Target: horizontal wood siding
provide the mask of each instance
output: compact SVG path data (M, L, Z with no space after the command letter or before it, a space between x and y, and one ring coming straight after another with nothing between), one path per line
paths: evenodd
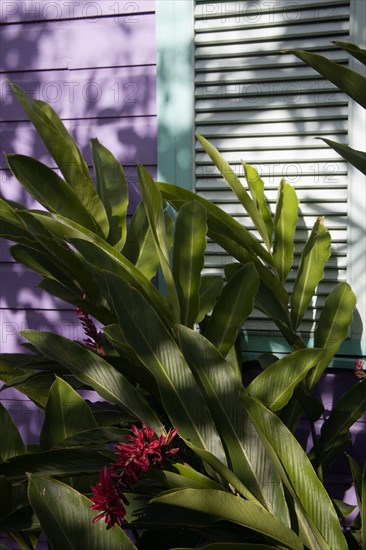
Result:
M327 294L337 282L347 278L347 164L330 148L315 138L320 136L346 143L348 127L348 98L334 86L290 54L282 54L282 50L293 48L307 49L321 53L343 64L347 64L347 55L332 45L333 40L347 40L349 32L349 0L303 0L295 2L210 2L197 0L195 11L195 118L196 130L212 142L232 165L238 175L245 181L241 161L254 165L263 177L270 206L274 212L279 182L283 177L296 188L301 204L300 229L296 235L294 268L298 265L300 255L309 232L318 215L325 215L325 223L332 236L332 256L326 269L325 280L318 288L313 302L301 326L304 335L311 334ZM203 196L213 201L247 227L254 231L253 225L227 184L223 180L198 142L196 142L196 190ZM244 327L248 334L276 334L275 326L257 310ZM233 260L215 244L209 244L206 268L211 274L221 271L224 264ZM287 287L290 291L296 272L292 270Z

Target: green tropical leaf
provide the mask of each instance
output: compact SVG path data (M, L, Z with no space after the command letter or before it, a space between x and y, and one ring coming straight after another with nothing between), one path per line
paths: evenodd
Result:
M136 352L139 359L152 374L158 386L164 407L173 425L179 427L179 433L185 438L191 440L194 445L209 450L225 460L224 453L213 423L207 410L203 397L200 393L193 376L181 352L170 331L165 327L158 314L138 291L114 274L106 272L105 275L110 293L123 335L126 341Z
M198 333L182 326L178 330L183 353L205 398L208 407L224 446L229 466L232 471L248 490L260 503L284 522L289 524L288 512L280 479L272 465L265 457L265 450L240 400L240 393L246 391L234 371L214 346Z
M336 46L341 48L346 51L355 58L365 65L366 65L366 50L354 44L347 42L335 41L334 43Z
M63 337L49 332L40 332L32 330L25 330L20 333L38 350L46 357L60 363L65 367L79 380L99 393L101 397L118 405L129 414L140 419L147 425L157 429L161 426L161 423L140 393L124 376L98 355L82 346Z
M37 212L33 211L27 215L38 221L55 236L69 240L73 245L81 254L85 262L96 269L100 274L98 281L100 285L102 277L101 272L104 269L112 271L131 282L141 290L144 295L159 311L162 318L167 320L168 325L172 322L172 317L171 313L167 307L163 298L155 286L146 279L138 269L115 249L105 241L76 223L55 214L51 214L44 212ZM89 275L91 281L95 285L94 279ZM93 297L88 293L89 298Z
M168 249L168 243L165 223L163 211L163 202L160 190L145 168L141 164L138 167L138 174L141 196L154 240L157 254L159 258L161 270L167 287L168 295L168 299L175 319L178 323L180 319L180 305L176 287L170 267Z
M361 510L362 504L362 475L361 470L358 464L349 454L345 453L349 463L352 475L355 492L359 509Z
M341 156L347 161L354 166L361 172L366 175L366 153L362 151L356 150L344 144L340 143L324 138L318 138L326 143L332 148Z
M332 455L333 445L338 442L341 437L348 434L349 429L362 415L366 410L366 380L358 383L341 397L337 404L333 408L328 419L324 423L321 429L321 434L317 444L317 454L320 458L327 460L327 455Z
M267 229L267 238L266 245L269 250L271 246L274 226L271 212L264 194L264 182L260 177L256 169L248 164L243 163L243 167L245 172L245 176L253 199L255 202L256 206L262 217Z
M42 529L52 546L52 550L136 550L135 546L119 526L115 525L113 529L107 530L104 522L100 521L95 524L91 523L96 515L94 511L90 509L92 502L84 496L65 484L47 477L36 475L30 475L28 492L30 502L40 521Z
M222 490L226 490L223 486L206 476L199 472L194 468L186 464L175 463L173 466L180 474L178 475L169 471L164 471L164 475L172 489L176 487L181 486L196 488Z
M366 101L364 92L366 88L366 78L360 74L352 70L326 58L324 56L314 53L295 49L293 50L286 50L285 53L292 53L330 81L363 107L366 108Z
M27 366L28 360L33 361L33 356L26 354L0 354L0 380L11 386L12 382L19 377L26 376L28 373ZM16 385L17 390L31 399L37 406L44 407L47 401L49 389L54 380L53 374L47 381L43 380L39 383L39 379L35 384L33 379L29 381L25 378L25 382ZM32 363L31 367L38 368L38 363L39 359L35 359L34 366ZM25 363L26 368L19 368Z
M205 207L207 212L208 236L221 245L220 238L221 236L224 240L229 239L248 251L247 261L253 261L257 260L257 256L270 265L273 265L273 258L254 236L243 226L220 208L209 201L192 192L177 186L167 183L158 182L157 185L165 199L177 210L184 204L193 200L197 201Z
M40 436L40 442L42 450L46 450L56 445L65 439L79 432L93 428L97 428L97 424L90 409L83 398L66 382L57 376L50 390L49 397L45 409L45 417Z
M0 532L6 532L10 535L16 533L20 531L26 532L35 531L40 531L41 529L39 521L36 515L29 504L27 505L19 506L18 508L12 511L6 516L1 516L0 523ZM9 548L5 548L0 545L0 550L4 549L9 550Z
M149 280L156 274L159 266L159 259L156 252L156 248L143 203L141 201L137 207L130 223L129 223L127 236L125 244L122 250L122 254Z
M173 275L180 303L181 315L181 323L192 328L199 314L199 291L201 279L201 274L204 264L204 254L206 247L206 234L207 230L206 221L206 210L198 201L193 201L182 206L177 216L173 251Z
M269 366L253 380L247 389L249 395L258 399L273 411L279 410L285 406L292 396L293 392L301 381L306 377L310 369L314 368L324 356L326 352L322 349L311 349L303 349L293 352L281 359L273 363Z
M50 211L60 214L80 224L95 233L98 233L98 227L93 218L70 186L54 171L44 164L31 157L15 154L7 155L7 161L11 171L18 180L29 193L41 204Z
M103 205L95 189L89 173L87 165L81 155L80 151L70 135L57 115L47 103L39 100L32 100L21 88L14 84L10 83L11 88L20 103L33 124L44 143L60 169L66 181L72 188L78 197L80 201L95 221L100 230L100 234L105 237L109 234L109 225L107 215Z
M205 332L205 337L213 343L225 357L233 345L240 330L244 322L253 309L254 303L254 298L258 288L259 282L259 277L254 265L251 263L242 267L227 283L214 307L209 323Z
M204 319L205 315L211 312L223 288L223 279L221 275L205 275L201 277L201 282L199 290L199 312L196 319L198 323Z
M298 216L298 208L299 202L295 191L292 186L282 179L279 187L274 222L274 232L273 255L275 265L282 285L286 280L289 272L292 266L294 255L294 237Z
M325 265L331 254L330 250L331 240L330 234L324 225L324 219L320 216L315 223L311 233L305 245L301 255L300 262L292 294L290 298L291 312L291 316L294 328L297 329L302 320L305 313L314 294L315 289L324 276L324 271ZM315 346L319 348L324 346Z
M5 476L11 481L18 482L26 479L26 472L37 473L58 477L78 476L88 474L96 474L110 461L106 456L94 449L83 448L75 448L73 449L65 449L49 450L42 452L24 454L10 458L8 461L0 464L0 474Z
M271 542L278 543L291 550L303 550L303 545L295 533L274 516L261 507L251 502L239 498L232 494L220 491L193 489L188 488L175 490L164 493L152 499L151 503L163 504L182 508L214 516L219 520L224 520L246 528L250 529L260 536Z
M109 232L107 241L119 251L123 246L126 238L127 227L126 222L127 218L128 198L128 184L122 167L112 153L95 138L90 140L98 193L102 201L107 213L109 224Z
M343 342L348 335L348 330L352 319L353 313L356 303L356 298L349 284L341 281L332 291L328 296L326 300L318 322L316 328L314 338L314 347L327 349L327 353L323 359L310 375L308 381L308 388L311 389L316 385L324 371Z
M20 455L25 453L25 447L20 434L12 418L4 406L0 402L0 423L1 427L0 434L0 460L5 461L14 456Z
M129 434L129 430L113 427L114 426L100 427L98 426L97 428L89 429L74 434L55 444L53 448L57 449L77 447L85 447L103 450L107 444L120 442L123 441L125 436Z
M284 482L297 503L297 515L300 522L305 522L302 526L304 533L309 541L316 537L320 548L347 550L347 545L341 530L337 515L331 500L323 485L317 476L307 456L295 438L278 417L257 400L242 393L242 400L252 420Z
M264 242L268 245L268 231L264 220L254 201L251 198L235 173L216 148L200 134L196 133L197 138L213 162L220 172L222 176L229 185L249 215L261 236Z

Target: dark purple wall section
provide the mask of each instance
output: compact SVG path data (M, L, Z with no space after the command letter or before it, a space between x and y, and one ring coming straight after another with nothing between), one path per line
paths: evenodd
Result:
M1 151L30 155L54 167L54 163L8 87L7 79L20 85L32 96L50 103L74 137L91 168L89 138L96 137L113 152L123 165L130 189L130 215L139 200L136 166L138 162L143 163L155 178L157 158L155 0L122 1L118 0L38 1L28 0L24 2L1 0L0 5L1 37L0 60L0 117ZM83 337L80 324L70 305L50 296L35 287L40 278L14 262L8 251L8 243L2 239L0 243L0 354L23 351L18 331L27 328L53 331L66 337L80 341ZM42 413L13 388L0 393L0 398L17 423L26 443L36 442L42 421ZM25 192L9 172L3 154L0 163L0 195L30 207L39 207Z

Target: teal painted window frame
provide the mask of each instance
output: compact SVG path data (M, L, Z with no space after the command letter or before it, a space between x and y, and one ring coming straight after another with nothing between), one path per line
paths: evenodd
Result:
M190 190L194 189L194 38L194 0L156 0L157 56L157 105L158 127L158 180L179 185ZM359 276L360 265L363 261L361 269L365 282L366 272L366 222L364 217L363 221L357 225L349 223L349 238L354 245L350 253L350 263L357 254L359 269L350 269L349 282L358 295L359 314L352 327L349 338L344 342L332 366L336 368L354 368L354 357L366 356L366 285ZM243 335L243 354L248 358L256 356L265 350L281 355L291 350L281 335ZM365 181L357 170L350 166L350 199L349 216L351 221L360 205L360 190L363 197L363 212L366 213ZM350 41L365 46L365 26L358 24L365 19L365 4L356 0L351 0L351 26ZM361 116L365 122L365 113L359 111L353 102L350 102L350 123L353 129L353 122ZM350 145L360 149L360 132L350 130ZM313 345L313 338L304 341L309 345ZM366 141L364 132L362 138Z

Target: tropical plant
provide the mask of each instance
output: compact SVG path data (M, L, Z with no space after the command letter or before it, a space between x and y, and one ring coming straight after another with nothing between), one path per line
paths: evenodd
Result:
M318 54L301 50L287 50L283 53L292 53L314 69L333 83L353 100L366 109L366 99L365 95L366 83L366 77L355 71ZM366 152L353 149L346 145L338 143L328 139L320 138L337 152L341 156L347 161L359 170L366 175ZM334 44L345 51L362 64L366 66L366 50L352 43L336 41Z
M262 184L252 166L245 166L252 199L225 164L229 179L257 226L265 245L218 208L194 194L165 184L156 184L142 165L137 168L142 200L127 228L127 184L120 164L98 140L91 140L96 188L79 150L53 110L46 103L28 98L17 86L11 86L56 162L63 177L35 159L21 155L7 155L9 167L23 186L47 210L30 210L2 198L0 211L1 235L18 244L9 248L14 258L43 276L40 287L76 306L87 338L83 344L49 332L23 330L27 353L0 356L0 375L7 387L14 386L31 398L45 413L39 443L26 448L9 413L1 406L0 530L8 532L22 548L34 549L41 530L46 534L50 549L107 549L205 547L209 549L231 548L344 549L349 547L337 516L349 513L347 505L333 502L310 461L311 457L318 472L332 460L341 434L343 443L361 408L353 410L354 399L365 389L365 380L356 385L353 395L338 405L348 419L339 426L336 409L312 456L308 457L280 416L294 417L300 402L315 419L313 402L309 393L346 335L355 301L350 287L343 282L330 295L316 330L316 348L306 348L297 330L328 257L329 234L319 218L305 248L291 301L283 286L292 263L285 253L292 241L297 217L297 201L294 189L282 181L274 220L266 206ZM242 326L256 303L273 318L293 348L285 358L268 360L265 368L247 387L243 386L236 344ZM232 251L239 262L227 269L227 279L202 275L207 235ZM94 404L83 399L76 390L93 388L105 402ZM364 504L362 475L351 461L359 492L361 519ZM167 292L162 295L151 281L160 268ZM327 250L318 267L314 265L313 250L320 242ZM200 139L219 167L224 160L204 138ZM175 222L167 212L163 197L178 210ZM363 523L358 519L354 533L365 540ZM114 528L106 530L103 521L94 523L98 515ZM134 544L123 530L134 530ZM285 215L292 222L288 228L284 223ZM93 317L103 326L96 330Z

